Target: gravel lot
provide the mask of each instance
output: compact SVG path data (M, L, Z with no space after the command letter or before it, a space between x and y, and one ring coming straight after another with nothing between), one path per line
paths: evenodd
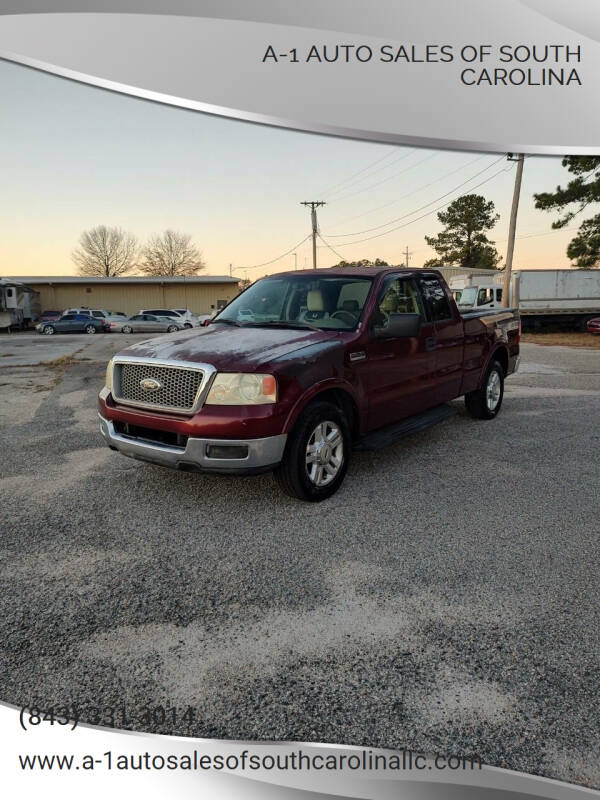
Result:
M93 707L126 707L133 728L224 738L320 741L478 755L487 763L600 787L599 619L600 357L597 351L524 344L522 370L508 381L503 413L491 423L471 420L457 401L457 416L438 427L379 453L356 454L341 492L321 505L301 504L279 494L270 476L237 479L174 472L128 459L103 447L94 405L109 355L140 336L61 337L59 361L43 366L43 337L19 336L1 338L0 402L3 448L1 488L5 518L2 536L0 638L7 664L0 674L1 699L13 704L79 705L83 718L94 720ZM144 723L137 709L145 705L174 707L175 722Z

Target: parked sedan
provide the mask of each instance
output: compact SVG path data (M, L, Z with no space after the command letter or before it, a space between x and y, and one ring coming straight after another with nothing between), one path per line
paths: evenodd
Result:
M112 332L121 332L127 334L138 332L144 333L149 332L174 332L184 329L183 323L172 318L148 314L137 314L123 320L116 321L114 318L109 321L109 330Z
M143 314L150 314L158 316L162 316L170 318L180 324L185 328L189 329L195 327L200 327L201 323L197 315L194 314L187 309L143 309L138 313Z
M600 334L600 317L596 317L588 320L587 325L587 330L589 333Z
M41 334L48 335L52 335L56 333L81 333L94 334L104 332L108 330L107 324L104 319L98 319L82 314L66 313L60 319L50 322L41 322L36 326L36 330Z

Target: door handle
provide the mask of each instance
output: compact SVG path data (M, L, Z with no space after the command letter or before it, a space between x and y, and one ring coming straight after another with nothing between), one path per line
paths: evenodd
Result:
M425 340L425 348L428 352L432 351L436 349L436 341L435 337L427 337Z

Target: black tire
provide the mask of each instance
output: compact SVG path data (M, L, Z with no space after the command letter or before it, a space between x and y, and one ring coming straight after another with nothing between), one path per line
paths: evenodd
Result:
M186 322L183 327L186 329L192 329L193 327L192 323ZM177 330L177 328L174 328L174 330Z
M301 414L288 438L282 462L275 471L275 478L281 489L289 496L311 502L320 502L330 497L338 490L344 479L349 464L351 449L351 437L348 422L340 409L332 403L321 401L314 401ZM331 448L331 459L327 464L336 470L330 481L324 485L319 485L311 479L306 462L307 456L307 449L319 424L332 434L337 430L341 439L341 452L338 445ZM321 474L326 473L323 479L329 479L329 474L325 466L321 467L319 460L315 465L316 469L321 469ZM339 459L339 466L334 465L334 459ZM338 441L336 436L332 441Z
M85 329L86 334L95 334L96 332L96 328L95 326L90 324L91 325L87 325Z
M46 325L43 329L43 334L48 335L54 335L56 331L55 330L54 326L50 325Z
M131 326L122 326L121 332L124 334L129 334L133 332Z
M475 418L490 420L497 416L500 410L502 404L504 389L504 371L501 364L496 361L491 361L481 385L478 389L470 393L465 396L465 403L468 413Z
M167 332L171 333L173 332L177 332L179 329L177 325L172 325L167 328Z

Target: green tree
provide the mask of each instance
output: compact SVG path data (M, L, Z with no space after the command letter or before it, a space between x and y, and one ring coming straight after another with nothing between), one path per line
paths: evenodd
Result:
M600 202L600 156L566 156L561 163L574 177L567 183L566 187L557 186L555 191L534 194L535 207L542 210L564 212L561 217L552 223L553 230L563 228L589 205ZM568 243L566 254L579 268L588 269L600 267L600 213L581 222L577 235Z
M423 263L423 269L437 269L441 267L445 266L442 260L436 258L432 258L427 260Z
M499 218L495 211L494 203L480 195L470 194L458 198L449 205L447 209L437 214L439 222L446 227L437 237L426 236L425 240L438 254L439 259L429 259L428 265L433 266L432 262L437 262L437 265L458 265L469 269L473 268L492 269L497 267L500 259L493 242L488 239L486 233L494 227Z

